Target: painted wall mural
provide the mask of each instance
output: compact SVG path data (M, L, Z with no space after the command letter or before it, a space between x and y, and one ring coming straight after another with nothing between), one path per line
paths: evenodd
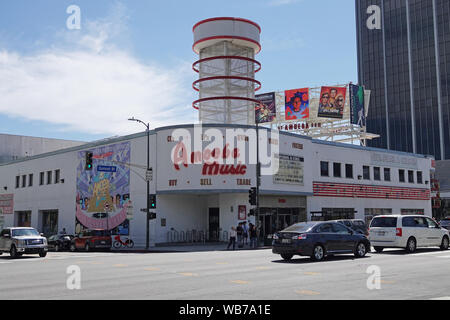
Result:
M97 229L112 230L112 234L129 235L129 221L127 218L127 213L132 207L129 191L130 177L130 169L125 164L130 162L130 142L124 142L124 143L109 145L78 152L77 179L76 211L75 232L79 233L86 229ZM87 150L93 152L93 166L92 170L85 170L85 156Z

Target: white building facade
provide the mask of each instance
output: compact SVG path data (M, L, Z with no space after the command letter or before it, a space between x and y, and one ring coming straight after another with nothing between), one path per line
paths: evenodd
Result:
M156 218L149 222L150 246L171 242L226 241L230 227L242 221L256 223L259 227L261 240L270 238L272 233L298 221L354 218L368 221L376 214L420 213L431 217L430 184L431 157L315 140L303 136L259 128L259 144L261 168L260 207L259 215L250 215L249 188L256 186L256 127L243 125L183 125L156 129L149 132L150 165L152 172L149 194L156 194ZM0 208L3 226L31 226L48 235L58 232L65 228L68 233L76 234L87 228L107 229L126 238L131 238L138 247L146 244L146 215L143 211L146 207L147 132L136 134L83 145L27 158L0 165ZM93 170L85 170L86 151L93 152Z

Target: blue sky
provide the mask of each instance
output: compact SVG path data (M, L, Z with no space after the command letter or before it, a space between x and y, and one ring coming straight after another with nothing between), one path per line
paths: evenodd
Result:
M0 5L0 133L36 136L88 141L145 130L127 119L130 115L151 122L151 127L197 122L197 113L190 105L197 96L190 86L198 75L190 67L197 58L192 49L192 25L203 19L220 16L243 17L257 22L262 28L261 38L262 52L256 57L262 64L262 70L255 76L263 85L259 93L297 88L357 82L357 66L354 0L232 0L224 1L208 0L166 0L162 1L150 0L117 1L105 0L42 0L38 1L20 0L1 0ZM81 8L81 30L69 30L65 24L70 15L65 11L73 3Z

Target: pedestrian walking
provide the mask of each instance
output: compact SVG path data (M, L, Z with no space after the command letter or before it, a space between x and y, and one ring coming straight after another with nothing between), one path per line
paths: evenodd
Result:
M241 221L238 225L237 230L236 229L237 234L238 248L242 248L243 246L243 229Z
M256 249L257 245L257 233L256 226L251 223L250 224L249 230L250 240L250 247Z
M246 223L246 222L245 220L242 224L243 228L243 245L247 245L248 243L248 227Z
M235 250L236 238L236 229L233 225L230 230L230 235L229 242L227 248L228 251L231 245L233 246L233 250Z

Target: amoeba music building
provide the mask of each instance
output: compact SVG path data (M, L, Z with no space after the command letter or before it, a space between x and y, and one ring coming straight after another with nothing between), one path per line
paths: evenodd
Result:
M182 125L155 129L149 132L150 166L153 172L149 194L157 194L156 219L150 220L150 246L177 241L194 241L199 234L208 241L227 240L230 227L241 221L258 222L262 239L287 226L300 221L352 218L368 220L379 214L405 214L418 213L431 216L430 185L429 180L433 159L426 156L317 140L295 134L260 128L259 137L260 160L262 164L260 195L260 215L251 217L248 190L256 185L256 148L255 127L244 125ZM68 233L78 233L87 228L110 229L112 233L132 238L137 246L144 246L146 241L146 214L140 210L146 208L146 195L147 131L137 134L99 141L17 160L0 165L0 207L3 217L3 226L31 226L48 235L56 233L65 228ZM85 170L85 158L88 151L93 153L93 170Z

